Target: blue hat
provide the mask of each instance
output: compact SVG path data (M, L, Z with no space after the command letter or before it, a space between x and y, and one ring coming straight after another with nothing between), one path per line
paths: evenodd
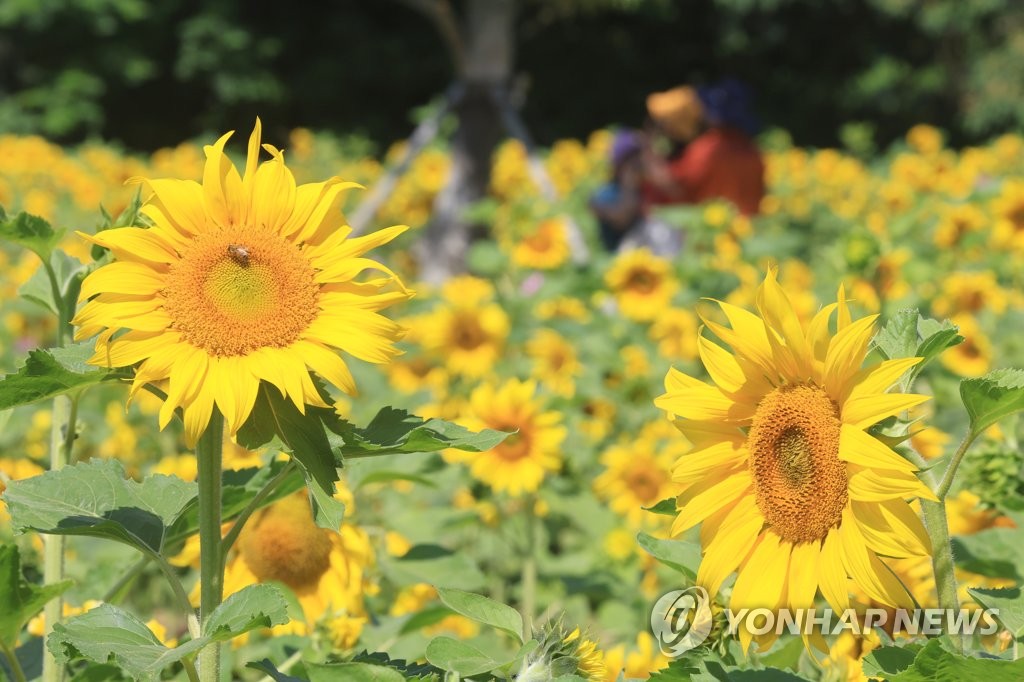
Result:
M714 84L698 88L698 94L703 105L705 118L712 126L727 126L737 128L752 136L757 134L761 127L760 122L752 110L753 100L753 93L747 85L736 79L726 79Z

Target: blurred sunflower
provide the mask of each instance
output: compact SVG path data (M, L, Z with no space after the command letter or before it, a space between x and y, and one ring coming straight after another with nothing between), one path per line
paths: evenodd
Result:
M841 286L837 302L824 307L807 326L802 325L771 270L757 292L758 315L721 303L730 327L705 319L706 326L733 349L731 353L702 337L698 339L702 362L716 385L708 385L673 369L666 378L667 391L655 404L679 418L676 424L696 450L680 458L674 471L680 512L671 531L676 535L700 523L704 554L696 580L714 595L731 572L737 572L730 607L810 608L819 589L834 610L843 611L849 604L848 577L876 601L893 606L912 606L910 595L877 556L903 557L927 555L931 548L922 523L905 500L910 497L936 498L915 474L916 467L865 431L874 424L927 400L926 396L885 392L920 358L889 360L862 369L877 315L852 321ZM753 634L739 629L744 650L749 646ZM838 316L835 335L828 328L833 312Z
M547 270L558 268L566 262L570 255L570 248L566 224L562 219L553 218L540 221L532 232L520 238L516 243L512 251L513 260L517 266L524 268Z
M963 342L949 349L941 355L939 359L943 366L958 376L969 377L979 377L990 370L992 361L992 344L983 332L974 317L968 314L953 316L952 321L957 325L960 335L964 337Z
M512 495L537 491L546 474L559 470L561 464L560 447L568 431L561 425L562 417L558 411L545 411L543 402L536 397L536 382L512 379L499 386L485 384L478 387L471 394L468 415L458 422L474 431L487 428L514 433L492 449L482 453L448 452L448 460L467 462L472 475L498 492L507 492Z
M942 209L939 222L936 227L933 239L936 246L943 248L952 248L960 245L965 238L982 230L988 222L986 214L976 204L968 203L949 205Z
M648 249L637 249L618 255L605 276L605 283L612 291L623 315L633 320L646 321L655 319L664 308L668 307L672 298L679 286L668 260L656 256Z
M183 180L142 180L153 193L141 212L153 223L151 228L125 227L82 237L111 250L116 260L89 275L82 284L80 300L89 301L75 316L76 340L99 334L91 364L115 367L138 365L131 391L132 396L147 382L164 383L167 396L158 419L163 429L178 407L183 408L186 440L191 447L204 431L216 403L233 435L251 413L261 381L271 382L303 412L306 404L325 406L308 372L310 368L350 395L356 391L353 377L335 347L368 362L385 363L397 353L393 346L403 331L377 311L411 296L389 269L361 256L372 248L390 241L407 229L402 225L350 240L338 206L342 191L357 185L332 178L326 182L297 186L280 150L265 144L273 159L259 165L261 127L258 119L248 144L247 162L242 176L223 151L231 132L205 148L206 158L202 184ZM371 268L387 275L359 283L354 278Z
M447 369L452 373L472 377L480 377L490 371L497 359L501 356L510 328L509 317L497 303L484 303L479 305L471 304L461 305L443 305L425 318L420 332L424 347L445 360Z
M314 523L306 493L302 491L277 502L254 515L243 529L227 565L224 581L225 597L257 582L276 581L289 587L295 594L302 607L305 623L295 621L279 627L278 632L305 634L317 623L326 618L365 618L364 595L368 586L366 571L375 561L374 553L366 532L350 523L343 524L338 532L317 527ZM360 621L345 621L348 640L354 641L351 631Z
M995 224L992 229L991 238L992 245L997 248L1018 251L1024 250L1024 180L1007 180L1002 185L999 195L993 200L992 210L996 217Z
M655 643L654 637L646 631L640 631L636 639L636 646L627 652L626 646L622 644L605 652L606 675L605 682L617 682L621 673L625 679L647 679L650 674L668 666L670 660L661 653Z
M572 397L575 390L575 378L583 368L578 360L574 346L561 335L552 329L539 329L526 344L526 351L533 361L532 375L536 378L554 394L567 398Z
M658 344L658 351L661 356L671 359L691 360L697 358L697 324L696 317L691 311L679 308L670 308L661 312L653 321L649 329L649 337Z
M647 512L642 507L650 507L675 494L672 478L672 465L678 453L669 448L658 450L657 443L649 439L639 439L628 444L613 445L602 454L600 460L605 469L594 481L593 487L599 499L607 501L612 510L625 518L633 528L651 528L663 525L659 522L666 517Z

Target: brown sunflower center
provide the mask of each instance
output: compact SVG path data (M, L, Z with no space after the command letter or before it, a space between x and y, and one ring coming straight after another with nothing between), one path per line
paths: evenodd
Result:
M495 448L495 452L502 458L507 461L517 461L529 455L530 449L530 438L520 430L520 426L513 425L509 425L499 430L509 431L517 431L512 433L500 444Z
M329 531L319 528L313 522L307 500L299 495L281 501L268 509L260 518L246 526L238 539L239 550L246 563L256 577L263 581L277 580L298 591L315 587L320 578L330 567L330 555L332 544Z
M637 499L641 501L644 505L649 505L659 501L657 498L661 489L663 481L661 477L655 472L645 468L631 471L626 474L625 479L626 485L633 493Z
M293 343L315 318L318 312L319 289L312 266L297 247L275 234L241 227L233 227L199 235L179 261L172 265L163 291L164 307L185 340L215 356L233 356L244 355L264 347L284 347Z
M473 314L461 315L457 320L452 331L453 343L459 348L465 350L473 350L487 342L488 336Z
M654 273L644 268L637 268L632 271L629 276L626 283L626 288L641 294L649 294L656 288L659 282L658 276Z
M763 398L756 409L747 439L757 504L767 521L782 538L794 542L820 540L839 522L846 503L848 483L846 465L838 458L841 424L837 407L824 390L812 385L778 387Z

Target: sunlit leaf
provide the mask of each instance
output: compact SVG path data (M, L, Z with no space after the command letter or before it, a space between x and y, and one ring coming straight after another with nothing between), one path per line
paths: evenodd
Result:
M50 585L35 585L27 582L22 574L18 547L11 545L0 545L0 605L0 643L5 649L13 650L17 642L21 631L31 618L41 611L47 602L61 594L73 584L70 580Z
M976 379L966 379L960 383L960 393L970 419L972 433L978 434L1005 417L1024 409L1024 369L998 369Z

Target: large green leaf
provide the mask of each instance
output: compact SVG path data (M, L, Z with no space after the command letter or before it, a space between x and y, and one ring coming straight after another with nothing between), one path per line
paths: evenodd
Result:
M210 641L205 638L199 638L172 649L163 645L152 631L137 617L113 605L103 604L82 614L56 624L47 641L47 645L60 664L76 658L83 658L99 663L114 663L121 667L134 679L146 682L158 679L161 671L168 666L195 653Z
M523 621L520 613L507 605L484 596L479 595L453 588L438 588L438 594L441 601L453 610L466 617L486 625L492 626L509 634L522 644Z
M888 359L904 358L913 356L918 346L918 324L920 317L918 309L903 309L890 316L886 324L876 335L873 340L873 345L879 349Z
M660 562L682 573L692 580L696 579L696 568L699 564L701 556L700 547L694 543L681 540L665 540L656 538L642 532L637 535L638 542L643 549Z
M449 637L439 636L430 641L425 652L425 658L431 664L443 670L454 672L465 677L487 673L499 667L504 664L496 661L471 645Z
M117 461L95 459L34 477L9 483L4 498L9 508L13 527L19 531L32 530L46 534L85 535L116 540L150 553L159 553L163 548L168 529L197 498L197 486L175 477L157 474L148 477L141 483L126 478L123 466Z
M890 646L885 646L874 649L863 659L862 668L864 676L885 678L899 673L911 667L917 654L922 647L917 645L909 645L904 647Z
M80 657L99 663L116 663L136 679L145 681L158 679L161 671L171 664L195 653L208 644L227 641L254 629L287 623L287 608L284 598L277 589L269 585L252 585L228 597L210 616L204 635L174 648L165 647L141 620L129 613L107 603L56 625L46 644L60 662Z
M449 448L473 452L481 452L492 448L503 441L509 434L488 429L475 433L458 425L438 419L425 420L404 410L385 406L365 428L357 428L347 422L342 421L332 429L339 438L332 439L339 448L343 457L363 457L389 454L434 452Z
M11 242L32 250L44 261L49 260L50 256L64 234L64 230L54 230L48 221L40 217L23 212L19 213L13 216L0 215L0 240Z
M1012 661L987 658L976 658L959 655L943 649L939 639L931 639L919 652L915 658L912 665L897 674L885 678L891 682L922 682L972 680L983 680L987 682L1018 682L1024 678L1024 659Z
M289 619L287 602L280 589L270 584L252 584L231 595L215 609L204 626L204 636L214 641L225 641L251 630L285 624Z
M968 588L969 594L984 608L993 610L997 612L997 620L1017 639L1024 637L1024 598L1020 587L1012 588Z
M9 651L14 649L22 629L43 608L46 603L66 590L72 585L71 581L41 586L28 583L22 575L18 548L13 545L0 545L0 605L0 644Z
M905 309L897 312L878 333L873 340L874 346L888 359L919 357L923 360L906 373L900 383L900 390L908 391L914 380L928 364L948 348L963 342L964 338L960 336L956 327L949 320L941 321L921 317L917 309Z
M292 402L269 384L264 381L260 386L251 416L238 432L238 443L253 450L268 443L277 443L301 465L310 491L315 521L319 527L338 529L345 508L333 499L336 483L339 479L336 455L328 438L324 420L336 420L331 411L307 406L303 415Z
M996 370L976 379L968 379L961 382L960 389L961 397L969 415L972 433L978 434L1005 417L1024 409L1024 369L1007 369Z
M959 568L991 578L1012 579L1018 581L1024 578L1024 538L1024 532L1017 528L990 528L968 535L953 537L952 542L954 560Z
M58 395L76 392L103 382L128 377L127 373L121 370L109 370L87 365L85 361L93 354L93 342L73 344L59 348L31 350L24 366L0 379L0 410L53 398Z
M310 682L406 682L406 678L401 672L388 667L361 662L345 662L341 663L321 664L306 664L306 669Z

